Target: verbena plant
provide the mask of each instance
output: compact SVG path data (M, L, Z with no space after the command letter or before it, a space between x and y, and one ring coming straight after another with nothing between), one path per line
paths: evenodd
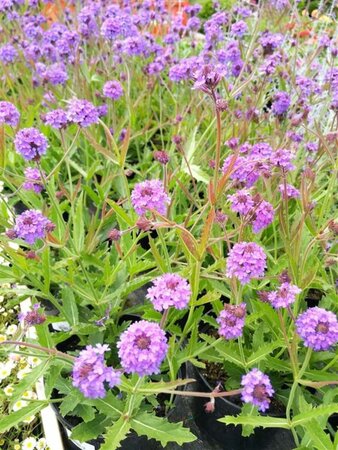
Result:
M333 349L338 339L336 277L337 230L336 213L338 74L335 62L338 51L334 4L310 17L298 12L297 5L283 0L255 5L237 4L227 10L218 10L205 22L198 17L199 5L177 8L160 0L111 2L94 2L42 4L36 1L0 1L2 30L0 52L1 71L0 136L1 173L4 187L0 218L2 255L7 263L0 267L1 293L10 294L9 309L30 297L33 311L20 316L19 336L34 325L37 339L7 339L1 342L2 354L27 352L43 361L16 385L12 403L9 399L9 413L1 417L0 432L5 432L41 410L50 401L58 404L61 415L80 417L71 435L82 442L103 435L105 439L102 449L115 449L132 430L162 443L174 441L181 445L196 439L188 429L156 414L159 393L167 394L166 409L174 405L174 396L206 396L206 408L212 414L216 397L227 396L243 406L241 415L220 419L226 424L242 425L245 437L257 427L291 429L297 448L335 449L338 442L328 418L337 412L337 356ZM222 368L226 381L209 393L185 391L183 387L193 380L181 378L187 362L202 370L210 362ZM26 407L15 411L13 405L40 377L44 377L47 400L30 399ZM272 398L286 412L279 417L269 416Z

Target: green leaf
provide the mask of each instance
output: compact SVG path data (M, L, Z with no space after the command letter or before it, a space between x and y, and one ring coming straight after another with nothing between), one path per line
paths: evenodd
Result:
M71 438L77 440L81 442L85 442L96 438L103 433L106 427L111 423L110 419L105 417L105 415L101 414L97 414L94 420L87 422L83 422L76 426L72 430Z
M26 375L16 386L11 398L11 404L14 404L22 395L26 391L32 388L41 377L48 369L50 365L51 361L50 359L46 359L36 367L31 370L31 372Z
M121 441L125 439L131 428L131 424L126 418L121 416L118 421L113 424L113 426L109 427L105 436L105 440L104 444L100 448L103 450L114 450L120 447Z
M36 414L47 405L47 401L31 401L28 405L21 409L17 411L13 412L7 416L3 416L5 415L0 416L0 434L6 432L24 420L31 416Z
M323 405L322 405L309 411L296 415L292 420L292 426L294 427L300 425L302 425L307 422L317 417L324 416L328 416L334 413L338 413L338 403L333 403L335 404Z
M197 438L186 428L184 428L182 422L176 423L171 423L164 419L145 412L141 412L131 419L132 428L136 431L139 436L143 435L155 439L160 442L163 447L167 445L168 442L175 442L179 445L183 445L184 443L193 442Z
M259 416L255 417L245 416L236 416L238 417L230 416L226 416L223 418L217 420L228 425L230 424L239 425L244 425L242 426L249 425L254 427L273 428L282 428L289 429L290 427L287 420L288 419L271 417Z
M75 210L75 214L73 217L73 238L75 247L78 254L80 254L83 248L84 242L84 229L83 208L83 191L79 196Z
M65 397L60 405L60 411L63 416L65 416L69 413L73 411L81 401L81 397L82 396L78 395L76 391L70 393Z
M215 348L220 355L226 360L231 362L239 366L244 368L244 364L240 355L237 347L234 343L230 343L223 341L216 344Z
M106 199L107 203L112 207L115 212L127 225L132 226L134 225L134 222L132 218L127 214L123 208L113 201L114 200Z
M111 418L115 421L123 412L123 403L119 400L109 391L104 399L100 399L87 401L87 404L91 404L91 405L96 407L100 412Z
M276 348L280 348L285 347L285 345L282 341L279 341L268 344L262 345L260 349L250 354L250 355L247 360L247 366L249 367L257 364L260 360L264 359L272 353Z
M43 347L52 348L54 347L53 342L50 331L49 331L47 323L42 323L44 324L38 325L35 327L38 339L39 344Z
M66 319L69 323L69 324L73 326L78 325L79 321L77 304L76 303L75 297L71 288L67 286L61 290L62 301L63 299L62 306L63 304L62 312L63 312Z
M306 427L306 431L311 439L313 446L319 450L335 450L335 449L330 439L330 438L324 431L320 425L316 420L313 419L308 422Z

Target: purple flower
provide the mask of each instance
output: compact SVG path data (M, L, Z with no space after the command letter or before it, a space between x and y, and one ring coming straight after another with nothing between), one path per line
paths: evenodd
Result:
M86 100L78 99L73 99L69 104L67 112L67 118L69 122L75 123L82 127L87 127L95 123L98 123L99 118L97 108L90 102Z
M17 237L24 240L29 244L33 244L39 239L43 239L47 232L54 230L54 224L39 211L37 210L28 210L16 217L15 227L13 231Z
M263 199L259 204L254 210L252 221L252 228L254 233L258 233L272 223L274 218L274 209L272 205L268 202Z
M68 79L68 75L63 65L56 63L46 68L43 74L43 76L44 80L52 84L52 85L65 84Z
M285 92L283 91L278 91L274 96L272 106L272 112L277 116L284 116L288 110L290 106L291 102L290 96Z
M165 310L171 307L178 309L183 309L187 307L191 296L191 289L189 284L186 279L183 278L177 274L166 273L153 280L153 286L148 289L146 297L151 301L155 309L159 311Z
M12 126L17 126L19 122L20 116L20 114L16 107L11 103L6 101L0 101L0 125L5 124Z
M251 210L254 205L254 201L251 195L248 190L244 189L240 190L239 190L234 194L227 197L230 200L231 204L231 209L236 212L241 213L239 214L245 215Z
M241 242L234 245L229 254L227 261L227 265L226 276L230 278L233 276L237 277L242 285L249 283L251 279L263 277L266 266L266 256L263 249L257 244L253 242Z
M210 93L214 90L223 77L223 73L217 69L217 67L210 65L205 65L193 73L194 84L193 88L202 90L203 92Z
M164 332L157 323L142 320L131 325L121 336L117 346L119 350L118 353L124 370L128 373L136 373L140 376L150 375L155 374L160 372L160 366L166 356L168 348L167 340Z
M120 81L109 81L104 84L103 88L103 92L104 96L112 99L115 100L119 99L123 94L123 90L122 85L118 82Z
M308 309L297 318L296 325L297 332L304 341L304 345L311 348L316 351L327 350L338 342L338 324L336 315L332 312L318 307L314 307Z
M241 385L243 389L242 390L242 400L246 403L251 403L256 406L258 406L259 410L264 412L269 408L270 404L270 399L274 393L269 377L258 369L254 368L248 373L242 377Z
M294 170L295 166L291 163L292 158L293 160L293 155L291 151L287 149L279 149L277 150L271 154L270 158L270 162L273 166L282 168L286 171L289 171Z
M246 23L242 20L240 20L232 25L231 28L231 33L239 37L241 37L248 32L248 27Z
M65 128L66 127L68 123L67 114L63 109L56 109L54 110L46 113L43 120L47 124L57 129Z
M286 308L295 302L296 297L302 290L295 285L291 284L288 282L283 282L278 290L269 292L267 297L272 306L277 309L282 308Z
M293 186L289 184L286 184L286 190L284 184L280 184L278 188L281 193L283 198L298 198L300 195L300 193L298 189L297 189Z
M163 215L166 215L167 205L171 202L169 197L166 193L162 181L154 179L155 180L147 180L143 182L136 184L132 192L131 197L132 204L135 210L138 215L143 215L149 210L154 210Z
M89 344L85 349L81 351L79 355L76 359L73 367L72 378L73 379L72 384L82 392L85 397L90 398L102 398L106 396L105 383L108 383L109 387L112 388L120 383L121 373L111 367L106 367L104 359L104 353L110 349L107 345L96 344L95 348Z
M0 47L0 61L6 65L14 62L17 57L18 57L18 53L14 46L10 44L6 44Z
M26 160L40 160L41 155L45 154L48 146L48 142L46 138L40 131L35 128L24 128L17 133L14 140L15 147L17 152L21 154Z
M226 304L216 320L220 326L218 332L220 336L223 336L227 339L236 339L243 335L243 329L245 321L246 307L245 303L241 303L240 305L232 305Z
M273 53L278 47L280 47L284 39L284 35L277 33L275 34L268 31L264 31L261 35L259 39L259 43L263 46L264 55L268 55Z
M18 316L19 320L26 326L32 326L41 324L45 322L46 318L46 316L41 310L40 304L34 304L32 310L25 313L20 313Z
M25 176L25 181L23 184L23 188L26 190L32 190L37 193L41 193L44 188L42 183L41 176L40 172L38 168L28 167L24 170Z

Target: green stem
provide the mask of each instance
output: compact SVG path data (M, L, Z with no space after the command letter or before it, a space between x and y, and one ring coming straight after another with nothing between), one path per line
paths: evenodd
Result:
M6 340L7 341L0 342L0 345L10 345L21 346L34 349L37 350L47 353L53 356L68 360L69 361L74 362L75 357L72 356L59 351L53 348L50 348L42 347L38 345L30 343L28 343L20 341L16 341Z

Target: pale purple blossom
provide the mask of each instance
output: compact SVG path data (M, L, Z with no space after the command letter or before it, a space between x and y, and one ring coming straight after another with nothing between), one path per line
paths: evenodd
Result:
M21 154L26 160L40 160L41 155L45 154L48 146L48 142L46 138L40 131L35 128L24 128L17 133L14 140L15 147L17 152Z
M104 360L104 353L110 350L109 349L108 345L95 344L97 345L95 347L90 345L80 352L79 356L75 360L72 375L72 380L73 386L79 389L86 398L103 398L106 394L105 384L106 382L111 389L120 383L121 372L116 370L112 367L107 367Z
M218 331L219 335L224 337L227 339L236 339L243 335L243 329L245 321L246 309L246 303L242 303L239 305L235 305L225 304L223 309L216 320L220 326Z
M167 210L167 206L170 202L170 199L166 192L165 192L163 184L161 180L153 179L155 180L147 180L143 182L137 183L134 188L131 195L131 201L133 206L135 210L138 215L144 215L147 211L154 210L163 215L165 215Z
M117 344L119 357L122 365L126 373L136 373L140 376L150 375L159 373L161 364L166 356L168 348L167 339L165 333L157 323L142 320L131 325L127 330L123 332Z
M277 290L269 292L267 297L272 306L277 309L282 308L287 308L295 302L297 295L302 291L299 287L288 282L283 282Z
M241 242L234 245L230 251L227 260L227 265L226 276L230 278L234 276L239 279L242 285L249 283L252 278L261 278L264 274L266 267L266 255L263 249L257 244L253 242Z
M82 99L73 99L69 104L67 111L67 118L69 122L75 123L82 127L87 127L95 123L98 123L99 117L97 109L92 103L86 100Z
M54 224L39 211L37 210L27 210L21 214L16 217L15 225L13 230L15 234L15 236L25 241L29 244L33 244L39 239L45 239L46 233L51 231L55 228Z
M25 176L25 181L23 184L23 188L26 190L31 190L37 193L41 193L44 188L42 183L41 174L38 168L31 167L27 167L24 172Z
M159 311L162 311L172 307L176 309L183 309L187 307L191 296L191 289L188 281L177 274L166 273L153 280L153 286L149 288L146 296L152 303L155 309Z
M303 339L305 347L309 347L316 351L325 351L329 349L338 342L338 324L336 315L332 312L319 307L314 307L309 309L299 315L296 321L296 328L298 335Z
M5 124L12 126L17 126L19 122L20 116L20 114L16 107L11 103L6 101L0 101L0 125Z
M250 403L258 407L259 410L263 412L269 408L271 400L270 399L274 393L269 377L258 369L254 368L248 373L242 377L241 385L242 387L242 400L246 403Z
M112 99L115 100L119 99L123 94L123 90L122 85L118 82L120 81L112 80L114 81L109 81L104 84L103 88L103 92L104 96Z

